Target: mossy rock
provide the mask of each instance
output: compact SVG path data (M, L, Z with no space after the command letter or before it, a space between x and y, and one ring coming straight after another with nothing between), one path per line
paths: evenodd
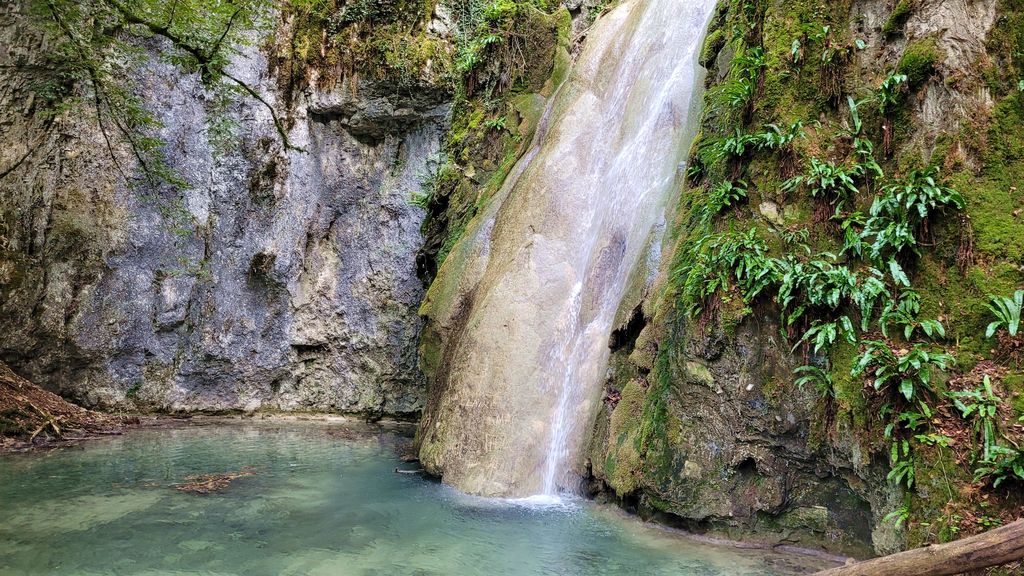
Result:
M704 67L710 69L714 64L718 54L726 43L726 36L722 29L718 28L709 32L705 39L702 49L699 62Z
M937 65L942 61L942 55L937 45L937 41L933 36L916 40L910 43L905 50L897 66L897 71L901 74L905 74L911 87L919 86L929 79L935 72Z
M637 380L632 380L621 390L621 398L611 415L609 430L610 445L604 465L604 473L609 485L619 494L628 494L635 491L643 477L643 459L637 445L637 436L644 410L646 392Z
M915 2L907 0L900 0L894 8L892 12L882 28L882 32L887 35L892 35L902 31L909 18L911 17L916 6Z

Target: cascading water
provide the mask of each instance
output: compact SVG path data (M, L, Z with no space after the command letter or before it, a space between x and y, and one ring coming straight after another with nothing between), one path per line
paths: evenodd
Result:
M583 51L564 84L555 95L530 150L512 172L500 192L447 259L423 307L444 344L419 433L420 457L425 467L463 491L496 496L553 495L569 483L570 470L597 406L609 355L608 343L616 312L634 268L657 243L651 237L661 221L694 131L697 115L693 113L703 75L695 59L716 0L627 0L601 18L592 28Z

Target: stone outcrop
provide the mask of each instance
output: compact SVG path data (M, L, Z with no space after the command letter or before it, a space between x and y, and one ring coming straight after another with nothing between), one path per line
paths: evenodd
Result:
M857 555L894 552L978 527L955 523L977 503L959 500L979 489L969 457L954 459L934 448L916 457L917 483L911 490L888 479L890 441L884 438L883 400L865 379L851 376L850 369L860 352L852 345L814 354L779 325L779 302L769 295L747 310L736 291L725 290L712 313L692 315L681 309L674 258L685 251L689 196L707 193L708 188L683 189L683 207L674 228L681 237L666 252L659 279L644 293L626 298L620 309L607 389L583 469L590 473L592 490L652 518L693 530L717 532L736 538L821 547ZM1008 293L1021 284L1016 255L1004 274L995 262L1009 256L998 238L1017 223L994 224L1000 214L991 191L1011 185L1002 178L1016 158L988 152L1015 147L1018 137L999 127L1006 109L1019 106L1017 90L1007 92L995 78L1007 66L1006 45L994 37L1016 29L1017 12L996 2L879 2L865 0L831 5L812 16L799 6L777 3L762 7L755 17L754 36L768 54L769 73L754 95L753 120L746 125L720 111L726 106L709 98L704 135L729 136L739 129L755 133L770 122L815 121L849 127L851 115L845 94L859 101L869 138L892 129L893 150L876 152L891 177L903 176L908 169L933 161L967 199L966 217L949 213L936 217L936 231L914 264L914 280L927 304L925 313L945 322L955 354L969 365L991 353L979 340L987 293ZM825 236L796 198L779 193L780 154L741 155L735 173L720 179L749 179L749 199L723 214L718 231L755 228L764 236L807 228L812 239ZM825 66L801 67L776 58L805 48L812 55L813 38L800 36L802 30L819 30L830 23L843 101L820 102ZM709 94L729 81L735 50L712 31L703 61L712 69ZM908 74L900 111L880 119L873 93L889 74ZM794 368L806 364L831 367L835 380L827 394L795 386ZM965 235L987 245L989 263L956 260ZM828 157L829 143L815 142L805 156ZM887 515L901 510L917 521L911 528ZM963 424L953 409L943 407L952 429ZM997 505L983 503L1013 514L1014 498ZM773 66L801 71L790 76L778 74ZM871 198L855 207L867 211ZM813 142L819 124L806 137ZM729 9L721 6L722 23Z
M231 62L231 70L259 92L286 122L291 149L286 149L266 106L246 96L224 103L194 75L153 57L135 72L145 105L162 125L155 135L164 140L168 164L191 185L185 189L126 186L135 167L126 150L116 144L111 153L86 101L55 118L45 117L34 99L32 66L43 39L12 6L1 7L0 108L5 109L0 161L0 288L0 357L26 377L92 407L175 411L253 409L308 410L413 415L422 407L423 387L415 350L421 322L416 312L424 290L414 265L424 212L411 201L436 158L447 122L446 92L432 86L401 92L359 75L330 83L313 80L284 99L272 66L259 47L246 47ZM211 127L227 126L226 137Z

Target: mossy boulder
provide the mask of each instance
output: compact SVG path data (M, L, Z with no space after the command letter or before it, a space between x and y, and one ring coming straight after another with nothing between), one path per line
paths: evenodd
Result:
M937 66L942 62L942 54L934 37L928 37L915 40L908 44L897 66L898 73L906 75L910 86L915 87L920 86L936 72Z

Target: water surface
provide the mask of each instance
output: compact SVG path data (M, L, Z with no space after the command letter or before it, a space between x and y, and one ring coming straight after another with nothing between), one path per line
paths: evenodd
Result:
M256 423L136 430L122 436L49 452L0 456L0 574L45 574L366 575L597 575L630 574L692 576L788 574L808 565L805 559L704 545L636 521L613 510L582 501L558 505L519 504L465 496L418 475L396 474L395 467L410 468L397 457L408 441L398 435L333 423ZM236 471L251 465L255 474L238 479L223 493L201 495L179 491L172 486L190 475Z

